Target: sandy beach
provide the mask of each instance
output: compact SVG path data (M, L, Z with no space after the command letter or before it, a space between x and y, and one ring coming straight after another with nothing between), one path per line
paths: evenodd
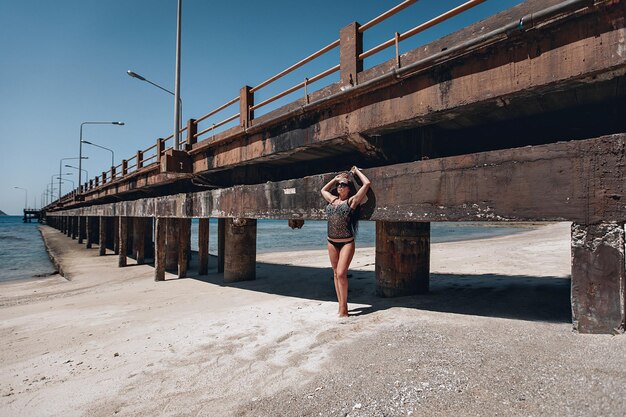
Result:
M152 266L132 264L118 269L116 255L98 256L98 248L86 249L56 230L42 225L43 237L66 275L0 284L0 416L453 416L622 416L626 414L626 337L622 335L579 335L572 331L570 304L570 224L554 223L514 235L472 241L432 244L430 294L384 300L374 296L374 248L358 248L351 270L348 319L338 319L332 276L325 250L258 255L256 281L224 285L212 257L208 277L192 277L155 283Z

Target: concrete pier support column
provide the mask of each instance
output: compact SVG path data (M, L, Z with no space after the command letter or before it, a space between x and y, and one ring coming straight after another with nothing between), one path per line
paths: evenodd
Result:
M217 273L224 273L224 257L225 241L226 219L224 218L218 218L218 245L217 268Z
M72 233L72 221L73 217L71 216L67 216L66 232L66 236L71 237Z
M167 218L155 218L155 223L155 281L165 281L166 257L166 245L167 223Z
M203 218L199 220L198 238L199 258L199 275L208 275L209 245L209 218Z
M179 235L178 250L178 278L183 278L187 276L188 266L189 266L190 250L191 223L191 219L177 219L179 224Z
M114 239L114 217L106 217L106 249L113 251L114 249L115 244Z
M95 240L95 231L93 225L94 227L93 217L87 215L86 220L86 248L88 249L92 248L92 244Z
M113 250L115 255L119 255L119 218L120 217L116 216L112 219L113 225Z
M140 217L135 217L132 222L133 228L132 236L133 238L133 254L138 264L145 264L145 226L146 218Z
M154 253L153 230L153 218L144 218L144 238L145 258L154 258Z
M125 267L127 264L127 253L128 231L128 217L123 217L119 216L119 248L118 263L118 267Z
M257 223L256 219L230 218L226 220L225 229L224 268L224 282L232 282L250 280L254 280L256 276L256 245Z
M392 297L416 294L427 293L429 289L430 239L430 223L406 222L392 222L376 221L376 254L375 258L376 294L383 297Z
M83 244L83 242L86 236L86 232L85 227L86 220L85 216L80 216L78 219L78 242L79 244Z
M178 266L178 258L179 224L178 219L174 218L168 218L166 224L166 228L167 232L166 237L166 242L165 246L166 256L165 266L167 271L173 272L177 272Z
M78 239L79 231L79 217L77 216L73 216L72 227L72 239Z
M624 224L612 222L590 225L572 224L571 243L572 262L571 279L571 294L572 314L574 329L581 333L612 333L624 331L626 318L625 305L626 301L625 284L625 268L624 245L625 241Z
M134 227L134 217L127 217L127 230L126 251L126 255L131 257L135 259L136 253L134 245L133 233Z
M103 256L106 255L106 251L107 229L107 218L103 216L99 216L99 238L98 242L99 246L99 256Z

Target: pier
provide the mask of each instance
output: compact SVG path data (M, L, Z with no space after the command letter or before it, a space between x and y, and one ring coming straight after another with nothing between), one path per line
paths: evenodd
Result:
M43 218L43 211L39 209L30 209L26 208L24 209L23 210L23 219L22 219L24 223L30 223L33 221L31 220L36 220L40 223L42 222Z
M225 283L256 278L256 219L283 219L295 228L303 221L324 219L324 202L318 191L337 173L357 164L373 182L360 218L376 222L376 294L388 298L429 292L430 223L445 221L539 222L570 221L572 255L571 296L573 327L580 333L623 333L626 321L624 226L626 219L625 191L626 109L626 2L611 0L529 1L371 68L364 69L362 60L402 40L398 33L390 43L364 52L362 38L377 19L361 25L355 21L341 29L337 40L302 61L311 60L331 49L340 48L339 64L271 98L260 101L258 91L286 73L281 73L256 86L243 86L233 99L203 116L189 120L181 131L184 141L178 150L170 137L150 139L152 144L44 208L46 222L89 248L97 244L101 256L110 248L118 257L119 268L126 266L129 255L141 264L153 258L155 280L164 281L166 270L184 278L188 271L191 218L199 218L199 273L207 273L209 218L218 218L218 272L223 272ZM259 116L262 107L297 90L303 96L287 105ZM338 71L340 81L318 90L311 89L312 82ZM236 119L239 125L220 131L218 127ZM237 105L238 114L227 117L223 111Z

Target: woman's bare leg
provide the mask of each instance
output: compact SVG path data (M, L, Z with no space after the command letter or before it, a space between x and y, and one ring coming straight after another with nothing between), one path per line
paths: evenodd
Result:
M337 276L337 267L339 259L339 250L334 246L330 243L328 243L328 251L332 269L333 269L334 281L335 288L338 300L340 300L340 293L338 285ZM339 305L339 313L341 308L341 305Z
M353 242L343 246L339 252L339 258L337 263L335 276L336 288L338 293L339 311L339 317L348 317L348 307L347 303L348 291L348 280L347 275L350 264L355 252L355 243Z

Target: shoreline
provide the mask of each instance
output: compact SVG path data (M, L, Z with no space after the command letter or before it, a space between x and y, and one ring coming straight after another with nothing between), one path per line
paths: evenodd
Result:
M374 297L374 248L358 248L351 269L349 304L351 317L340 321L336 316L336 302L326 250L258 255L256 281L225 284L215 269L215 258L210 259L209 276L174 279L154 283L152 266L131 264L118 269L116 255L98 256L98 249L87 249L53 229L43 226L45 238L73 280L55 276L30 282L5 282L0 293L0 336L5 343L0 356L0 415L59 416L157 415L252 416L299 415L303 416L454 415L623 415L626 409L623 387L626 382L626 336L573 334L569 309L569 224L556 224L508 236L431 245L431 290L429 294L389 299Z
M58 274L63 277L65 277L62 266L61 266L60 262L54 254L51 249L46 240L41 227L39 225L38 230L39 234L43 242L44 247L48 257L52 265L56 270L42 277L52 276ZM38 278L43 276L39 275L35 275L31 278Z

